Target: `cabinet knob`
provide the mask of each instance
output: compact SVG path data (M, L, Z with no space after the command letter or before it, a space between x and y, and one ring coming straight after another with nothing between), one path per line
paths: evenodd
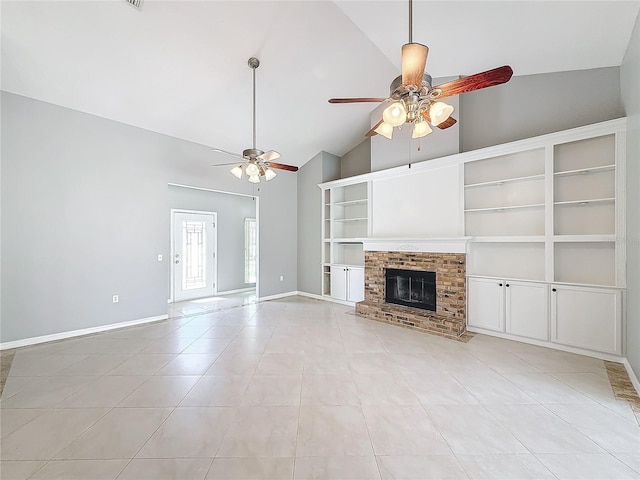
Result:
M511 285L507 284L506 283L506 287L509 287Z
M499 283L499 286L501 287L504 285L501 283Z
M556 288L552 288L552 292L556 292L558 290Z

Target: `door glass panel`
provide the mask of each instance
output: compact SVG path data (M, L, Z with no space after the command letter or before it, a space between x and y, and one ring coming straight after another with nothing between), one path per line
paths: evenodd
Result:
M187 290L206 287L206 248L205 221L185 221L183 224L183 238L182 289Z

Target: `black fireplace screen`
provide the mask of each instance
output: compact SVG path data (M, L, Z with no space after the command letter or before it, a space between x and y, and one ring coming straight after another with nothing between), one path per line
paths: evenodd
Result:
M387 303L391 303L434 311L436 311L436 272L393 269L385 269L385 299Z

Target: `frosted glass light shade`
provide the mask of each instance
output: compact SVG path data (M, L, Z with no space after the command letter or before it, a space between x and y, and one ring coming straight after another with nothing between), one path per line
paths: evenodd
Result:
M393 127L389 124L383 121L374 131L379 134L389 139L392 139L393 131Z
M432 129L429 126L426 121L421 121L414 124L413 132L412 134L412 138L420 138L432 133Z
M246 174L249 176L255 176L259 175L259 171L258 166L254 163L249 163L246 167Z
M236 178L241 179L243 174L242 166L240 165L235 167L230 170L230 173L236 177Z
M454 107L443 102L436 102L431 105L429 112L430 119L433 126L437 126L449 118L453 111Z
M406 119L406 111L403 102L394 102L388 107L383 111L383 118L384 122L392 127L400 126L405 123Z
M276 173L271 169L267 168L264 174L266 181L268 181L276 177Z
M258 175L250 175L248 180L252 183L260 183L260 179Z

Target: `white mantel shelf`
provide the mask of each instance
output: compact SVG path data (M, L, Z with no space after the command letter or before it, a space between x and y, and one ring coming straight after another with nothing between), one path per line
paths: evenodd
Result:
M458 253L466 253L466 246L471 237L450 237L448 238L440 237L434 238L366 238L362 239L364 251L387 251L410 252Z

